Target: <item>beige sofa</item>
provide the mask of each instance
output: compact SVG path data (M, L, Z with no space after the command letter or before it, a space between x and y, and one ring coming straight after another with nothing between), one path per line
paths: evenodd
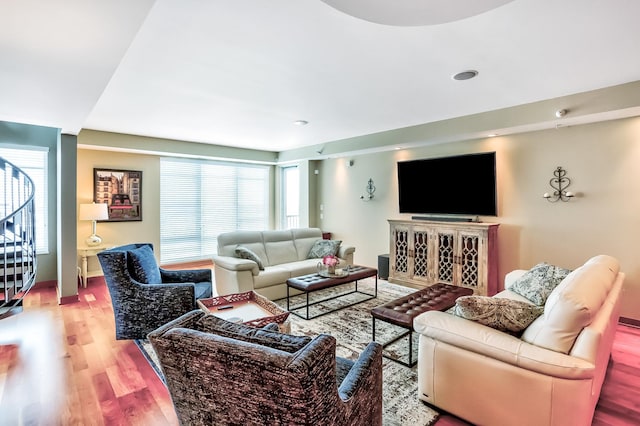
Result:
M260 231L238 231L220 234L218 238L218 254L213 257L216 289L219 295L223 295L254 290L258 293L272 300L286 298L286 279L316 272L320 258L307 258L311 249L318 240L322 240L322 231L317 228L297 228L299 229ZM353 264L353 255L356 247L340 244L337 256L340 260L339 267ZM258 255L264 266L264 270L260 270L257 263L251 260L237 257L235 249L239 246L246 247Z
M420 335L418 367L419 383L418 398L477 425L590 425L603 383L619 316L619 307L624 274L620 272L617 260L609 256L601 255L590 259L563 279L546 300L544 313L530 324L519 338L515 336L445 312L427 312L415 318L414 327ZM509 290L514 281L527 271L517 270L505 276L505 290L494 296L526 301L527 299Z

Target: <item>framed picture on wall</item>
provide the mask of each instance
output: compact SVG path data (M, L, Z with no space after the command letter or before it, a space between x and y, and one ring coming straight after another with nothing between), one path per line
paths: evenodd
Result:
M94 168L94 197L93 199L95 203L106 203L108 207L109 219L101 222L142 221L141 201L142 189L142 171L110 169Z

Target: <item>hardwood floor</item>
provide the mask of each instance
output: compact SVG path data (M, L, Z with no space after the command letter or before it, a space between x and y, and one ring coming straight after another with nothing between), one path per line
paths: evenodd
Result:
M36 288L26 297L22 313L0 321L0 425L177 425L178 423L168 392L152 368L132 341L116 341L112 309L107 289L102 278L92 278L87 288L79 288L79 303L58 306L54 288ZM593 425L640 425L640 329L619 325L613 348L612 358L594 419ZM442 416L436 426L467 424L451 416Z

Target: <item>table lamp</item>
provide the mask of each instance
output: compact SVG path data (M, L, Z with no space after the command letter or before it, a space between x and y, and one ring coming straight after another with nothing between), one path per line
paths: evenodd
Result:
M88 246L96 246L102 244L102 239L96 233L96 221L101 220L108 220L108 205L105 203L100 203L98 204L95 203L91 204L81 204L79 212L79 220L92 220L92 233L85 241Z

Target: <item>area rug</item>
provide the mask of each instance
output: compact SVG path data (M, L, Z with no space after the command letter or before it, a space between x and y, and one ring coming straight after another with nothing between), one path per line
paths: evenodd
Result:
M316 336L321 333L333 335L337 341L337 355L345 358L356 359L365 347L372 339L372 318L370 312L372 308L415 291L415 289L395 285L383 280L378 280L378 297L310 320L303 319L290 314L291 334L298 335ZM383 424L391 426L410 425L431 425L437 421L439 414L417 398L417 366L408 368L384 357L383 362ZM310 310L311 316L367 298L359 293L355 293L315 305ZM386 342L402 333L403 329L380 321L376 321L376 341ZM394 358L401 358L406 362L408 355L408 342L406 337L385 348L385 355ZM156 355L150 343L144 339L136 342L159 376L163 379ZM311 294L311 301L327 298L353 289L354 284L348 284L333 289L325 290ZM364 292L373 294L375 278L359 281L358 289ZM302 296L291 299L291 307L303 304ZM417 355L417 336L414 332L414 360ZM286 300L280 300L275 302L286 309Z

